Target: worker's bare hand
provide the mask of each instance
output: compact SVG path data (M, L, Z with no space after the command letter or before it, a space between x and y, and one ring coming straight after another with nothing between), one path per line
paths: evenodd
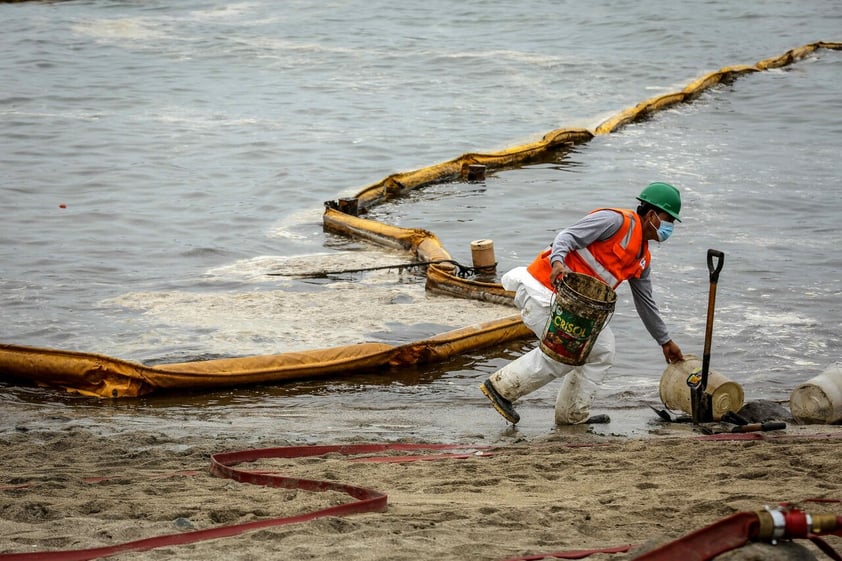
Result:
M678 345L674 341L670 340L662 346L663 353L667 363L673 363L683 361L684 359L682 352Z
M552 265L552 269L550 277L553 286L555 286L569 270L567 268L562 261L555 261Z

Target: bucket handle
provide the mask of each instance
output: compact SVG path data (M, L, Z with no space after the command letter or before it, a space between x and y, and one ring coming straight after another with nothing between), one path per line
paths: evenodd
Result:
M614 309L612 309L609 314L607 314L601 328L600 327L600 332L609 324L614 314Z

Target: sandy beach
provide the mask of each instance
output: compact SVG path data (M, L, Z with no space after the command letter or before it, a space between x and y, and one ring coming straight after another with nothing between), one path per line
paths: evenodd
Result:
M338 482L376 490L389 496L386 511L334 516L183 545L119 553L109 558L127 560L287 559L402 560L464 559L499 560L544 553L638 545L676 538L737 512L753 511L786 502L802 504L806 511L840 513L840 504L808 502L812 499L842 499L839 454L842 426L791 426L782 432L756 433L749 439L710 440L694 430L670 431L644 438L621 438L585 432L552 434L526 439L513 435L509 444L486 447L479 441L454 451L404 452L411 455L435 454L424 461L372 461L364 455L264 459L241 468L321 481ZM296 444L282 441L243 445L233 438L174 437L148 432L101 435L85 427L35 431L21 426L0 435L4 453L0 492L0 554L95 548L149 538L300 514L351 501L349 496L334 491L318 492L246 484L210 475L210 457L221 452ZM590 559L619 559L632 554L600 554ZM842 540L832 537L827 540L839 549Z

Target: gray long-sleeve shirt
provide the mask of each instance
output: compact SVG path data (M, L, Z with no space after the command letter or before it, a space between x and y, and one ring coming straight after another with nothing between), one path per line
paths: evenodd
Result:
M550 262L563 261L569 252L586 247L594 242L606 240L615 234L623 224L623 215L613 210L601 210L585 216L577 222L558 233L553 242L550 257ZM650 276L650 263L646 267L639 278L628 278L629 285L631 289L636 310L647 330L659 345L663 345L671 339L666 325L662 318L652 295L652 284Z

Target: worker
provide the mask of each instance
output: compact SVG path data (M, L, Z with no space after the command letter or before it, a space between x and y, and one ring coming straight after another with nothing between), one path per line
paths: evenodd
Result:
M558 233L550 247L540 253L528 267L517 267L507 272L501 279L504 288L514 292L514 303L520 309L523 322L541 339L550 316L555 286L568 271L594 276L615 289L624 281L628 279L637 312L648 332L661 347L667 364L683 360L681 349L672 339L653 298L650 271L649 241L665 242L672 234L675 221L679 221L681 203L679 190L667 183L655 182L646 186L637 197L639 204L636 210L615 208L594 210L566 229ZM559 426L589 422L590 409L605 373L613 363L615 351L614 335L607 325L598 335L583 365L576 366L560 362L547 354L539 346L506 365L488 378L480 388L498 412L509 422L517 424L520 418L513 405L516 400L542 387L557 378L563 378L555 406L555 421Z

